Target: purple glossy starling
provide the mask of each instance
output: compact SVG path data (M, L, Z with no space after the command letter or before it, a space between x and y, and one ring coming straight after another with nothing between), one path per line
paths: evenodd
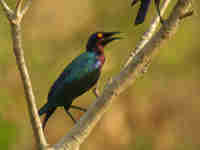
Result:
M49 92L48 96L48 100L46 104L39 110L39 114L40 116L44 114L45 114L45 117L43 121L43 130L50 116L53 114L57 107L62 106L73 121L76 122L72 115L69 111L70 108L78 109L82 111L86 111L86 109L76 106L72 105L72 102L78 97L93 87L97 82L100 76L101 70L105 61L104 51L104 47L109 43L115 40L120 39L119 37L113 37L113 35L120 33L118 32L99 32L92 34L88 41L86 48L86 51L74 59L64 70L59 77L54 83Z
M135 25L137 25L143 23L145 19L146 15L148 11L149 6L152 0L133 0L131 4L131 6L133 6L138 2L140 1L141 2L139 10L137 14L137 16L135 20ZM161 16L160 11L159 4L160 6L160 0L154 0L158 14L160 18L161 23L165 22L164 21Z

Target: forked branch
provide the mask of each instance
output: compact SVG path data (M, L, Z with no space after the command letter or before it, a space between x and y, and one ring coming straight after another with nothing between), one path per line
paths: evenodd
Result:
M43 149L47 147L47 143L42 130L39 116L38 115L34 94L33 93L31 81L29 75L24 56L24 51L22 46L21 27L21 22L23 17L27 11L31 3L31 0L27 0L24 8L22 8L22 6L23 0L18 0L17 3L15 11L11 10L4 0L0 0L0 4L1 4L6 15L10 23L11 27L11 33L13 44L13 50L16 57L16 61L19 72L23 83L24 89L25 94L28 107L29 114L34 132L37 144L38 144L38 149Z

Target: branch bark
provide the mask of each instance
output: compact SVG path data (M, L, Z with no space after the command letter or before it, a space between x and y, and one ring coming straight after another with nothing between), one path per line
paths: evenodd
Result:
M16 9L15 11L11 10L4 0L0 0L0 4L1 4L6 15L10 23L11 29L11 33L13 45L13 49L16 59L17 66L22 80L27 103L29 114L35 137L36 141L38 145L38 149L43 149L47 147L47 143L44 135L42 130L42 126L40 122L40 118L39 118L34 95L33 93L31 81L29 75L24 56L24 51L22 46L21 27L21 23L22 19L29 7L31 2L31 0L27 0L27 1L24 8L22 10L22 4L23 0L18 0L17 4Z
M190 0L178 0L171 14L165 23L155 35L147 41L135 55L131 55L128 61L129 61L123 70L117 76L113 78L113 80L108 83L105 88L102 95L96 99L96 101L92 104L88 110L76 125L70 130L65 137L60 140L57 144L53 145L53 149L60 150L78 150L81 144L89 135L106 110L109 108L114 98L123 91L129 86L134 84L138 77L144 74L148 68L150 63L152 62L152 59L158 51L158 49L165 41L170 39L175 33L178 27L180 21L180 17L184 15L189 7Z

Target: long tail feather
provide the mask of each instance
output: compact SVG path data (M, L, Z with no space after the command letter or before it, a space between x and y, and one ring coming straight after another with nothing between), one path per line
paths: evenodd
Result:
M141 3L141 5L138 12L135 22L136 25L143 23L145 19L147 13L151 0L145 0L147 1L142 0Z

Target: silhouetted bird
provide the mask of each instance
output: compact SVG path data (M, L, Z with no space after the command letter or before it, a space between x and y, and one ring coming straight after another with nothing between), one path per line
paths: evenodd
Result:
M86 51L77 57L67 66L59 77L52 86L48 95L48 100L46 104L39 110L39 115L43 115L44 114L46 115L43 122L43 130L50 116L53 114L57 107L62 106L63 106L66 112L75 123L76 121L72 115L69 111L70 108L78 109L82 111L86 111L86 109L76 106L72 105L72 103L76 98L84 93L93 87L97 82L99 78L101 71L101 69L105 61L104 51L104 47L109 43L114 40L121 39L118 37L113 37L113 35L120 33L118 32L99 32L92 34L88 41L86 49Z
M140 1L141 2L139 10L137 14L137 16L135 20L135 25L137 25L143 23L145 19L149 6L152 0L133 0L131 4L131 6L134 6L136 3ZM160 15L160 20L162 24L164 21L161 16L160 13L159 4L160 6L160 0L154 0L159 17Z

